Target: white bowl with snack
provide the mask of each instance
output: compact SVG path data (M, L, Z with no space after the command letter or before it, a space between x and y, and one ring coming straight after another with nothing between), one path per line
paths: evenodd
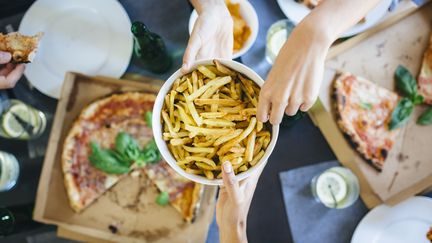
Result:
M233 54L232 58L234 59L239 57L246 53L251 47L255 41L257 37L259 25L258 18L257 14L254 8L250 2L246 0L232 0L228 3L228 7L233 18L234 26L234 47ZM191 34L195 23L198 17L196 10L194 10L191 15L189 21L189 34Z
M277 140L279 129L278 125L263 124L256 119L256 112L260 88L265 83L260 76L243 64L227 59L210 59L197 61L192 67L190 73L184 74L178 69L165 83L160 90L154 104L152 121L154 138L162 156L176 172L193 181L208 185L222 185L221 172L221 164L226 161L230 161L233 165L234 171L238 180L242 180L258 172L266 163L275 146Z

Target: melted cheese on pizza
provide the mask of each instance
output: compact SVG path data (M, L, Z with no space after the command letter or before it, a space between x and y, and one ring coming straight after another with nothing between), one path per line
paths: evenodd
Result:
M418 80L419 92L425 99L425 103L432 104L432 35L431 37L429 46L424 55L422 66Z
M390 119L392 112L396 106L398 101L398 96L394 93L360 77L357 77L348 73L343 73L336 79L334 84L336 100L336 105L339 118L338 123L341 128L350 138L362 156L380 170L381 170L384 162L388 154L391 149L398 134L398 130L394 131L390 131L387 125Z

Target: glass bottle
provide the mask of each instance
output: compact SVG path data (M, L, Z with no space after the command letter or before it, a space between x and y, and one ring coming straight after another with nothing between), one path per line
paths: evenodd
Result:
M14 187L18 179L20 169L19 164L15 156L9 153L4 152L0 150L0 192L5 191L7 191Z
M136 21L132 25L131 30L134 36L134 53L136 57L140 59L145 69L155 73L163 73L167 71L171 67L172 63L171 56L167 52L166 47L164 42L160 36L150 31L144 23Z
M24 204L26 205L21 205L5 207L0 207L0 238L10 235L34 229L42 224L36 223L38 222L33 221L32 217L34 205L32 204Z

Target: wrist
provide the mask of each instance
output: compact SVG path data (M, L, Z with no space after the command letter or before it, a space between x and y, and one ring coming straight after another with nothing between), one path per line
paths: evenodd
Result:
M220 236L220 242L223 243L246 243L247 241L246 225L246 221L240 221L239 223L235 224L227 224L222 227L219 228Z
M217 12L222 11L222 13L228 12L228 10L227 8L224 0L191 0L191 2L194 7L199 15L205 12L210 12L214 13Z
M309 39L315 44L313 45L317 45L321 48L326 48L328 49L337 38L337 36L328 25L324 24L326 22L314 20L313 16L309 18L308 17L298 24L294 31L298 31L304 33L304 34L309 36Z

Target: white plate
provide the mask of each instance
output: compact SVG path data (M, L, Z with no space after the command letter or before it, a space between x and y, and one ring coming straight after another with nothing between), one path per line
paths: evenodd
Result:
M351 243L429 243L426 237L427 232L432 225L432 199L427 197L422 197L418 196L409 199L393 207L382 205L379 206L370 211L361 221L354 232Z
M365 18L365 21L354 26L342 35L341 37L348 37L362 32L375 25L387 12L393 0L382 0L376 7L369 12ZM284 14L291 20L296 24L300 23L303 18L310 13L311 10L303 4L299 3L294 0L277 0L279 6Z
M34 61L26 67L25 76L39 91L53 98L59 98L65 72L74 71L90 75L104 75L118 78L124 73L129 64L132 52L133 40L130 30L131 24L130 19L120 3L116 0L75 0L71 1L47 0L37 0L29 9L24 16L19 28L21 34L32 35L42 31L44 35L41 40L38 52Z

